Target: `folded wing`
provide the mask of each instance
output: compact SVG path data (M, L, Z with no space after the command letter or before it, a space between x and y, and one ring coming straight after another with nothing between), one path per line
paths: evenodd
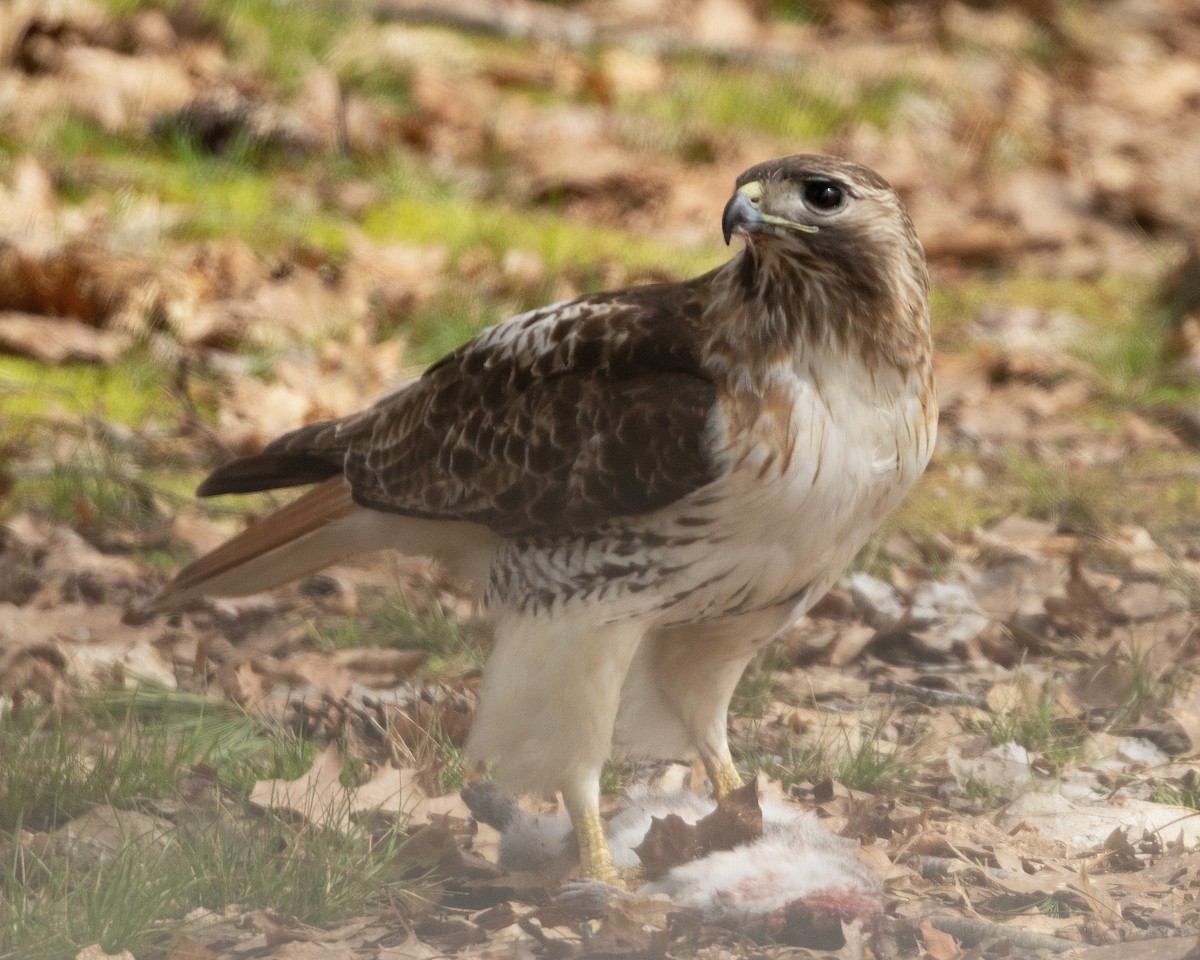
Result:
M709 424L716 388L697 365L688 326L663 285L554 305L492 328L438 363L417 380L349 418L302 428L273 442L259 455L236 461L216 471L198 491L209 495L315 482L343 473L356 503L373 509L417 517L475 521L504 536L554 536L589 530L611 517L646 513L661 508L716 478L720 470L709 448Z
M345 533L365 526L354 514L363 509L422 520L467 522L509 537L557 537L586 532L613 518L652 512L715 480L724 469L710 442L716 388L696 361L697 307L693 280L690 284L655 285L558 304L514 318L479 335L409 383L353 416L301 428L274 441L260 454L236 460L216 470L197 490L204 497L326 482L183 571L163 593L160 608L202 594L218 574L222 591L264 588L358 551ZM238 570L253 560L257 576L238 579ZM363 549L380 548L378 528ZM291 544L304 543L302 564ZM270 576L274 564L283 576Z

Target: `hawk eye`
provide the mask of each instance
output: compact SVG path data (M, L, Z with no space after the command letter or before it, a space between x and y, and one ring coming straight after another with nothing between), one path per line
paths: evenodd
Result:
M845 189L840 185L832 180L808 180L804 185L803 192L804 200L809 207L820 212L830 212L844 205L846 198Z

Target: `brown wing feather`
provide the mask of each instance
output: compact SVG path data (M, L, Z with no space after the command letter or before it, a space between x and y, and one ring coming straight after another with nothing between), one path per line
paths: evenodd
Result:
M643 513L662 507L714 478L703 448L705 425L715 395L711 384L687 373L659 373L614 382L583 374L566 374L534 384L502 403L477 406L466 404L454 416L431 418L397 435L375 436L373 445L348 452L346 473L358 502L379 509L481 522L502 535L556 534L591 529L612 516Z
M476 521L503 535L557 535L591 529L611 517L653 512L717 478L722 468L708 448L708 425L717 390L698 364L696 339L705 277L682 284L648 286L569 302L519 317L480 335L428 370L424 376L355 416L294 431L269 445L262 455L223 468L201 488L208 494L249 488L276 468L282 485L320 467L345 474L358 504L411 516Z
M343 463L334 450L331 456L318 457L302 453L264 453L235 459L214 471L197 488L196 495L202 497L229 494L241 494L310 484L343 474Z

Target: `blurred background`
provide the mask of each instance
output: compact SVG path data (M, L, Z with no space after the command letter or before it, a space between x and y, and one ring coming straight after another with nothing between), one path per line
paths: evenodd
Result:
M929 3L627 0L610 3L14 0L0 9L0 397L5 412L0 460L8 511L28 505L80 526L93 540L132 537L157 511L137 490L185 491L198 471L302 422L348 412L485 325L548 300L627 283L691 275L722 259L717 217L736 173L763 158L804 151L837 153L875 167L899 189L911 210L933 267L944 425L938 460L902 524L922 537L958 535L1016 510L1089 528L1129 522L1178 534L1197 503L1183 445L1199 442L1200 317L1195 234L1200 185L1200 13L1188 1ZM147 459L112 436L131 429L158 451Z
M937 453L925 479L858 560L855 573L753 670L736 699L735 746L744 770L765 769L796 795L827 781L892 799L914 789L965 816L996 809L1033 763L1061 780L1087 757L1119 755L1096 731L1150 744L1112 762L1143 801L1200 806L1195 774L1171 764L1200 753L1195 615L1200 599L1200 11L1194 0L810 0L378 0L7 0L0 9L0 710L70 701L81 685L120 689L136 674L159 684L151 716L199 716L184 694L219 694L254 716L244 751L219 752L203 737L166 753L210 763L221 789L245 792L259 778L300 775L332 737L362 766L402 756L429 796L453 795L482 649L459 591L420 561L361 560L266 598L213 604L167 622L138 612L172 570L243 526L270 497L197 504L190 493L207 470L300 424L352 412L481 328L527 308L601 288L694 275L723 261L719 216L738 172L767 158L806 151L839 154L878 169L905 198L930 259L942 423ZM0 782L0 828L51 830L110 796L33 775L52 766L21 725L0 730L0 760L24 774ZM42 914L5 913L29 878L0 868L0 956L71 956L95 931L63 932L68 901L49 898ZM90 756L143 740L103 709L53 749ZM1028 906L1046 929L1104 921L1122 937L1121 920L1043 891ZM976 742L1024 749L1014 768L945 765ZM891 814L857 827L882 842L908 830ZM344 914L312 912L285 899L281 908L319 923ZM138 794L175 795L179 770ZM386 708L363 698L364 686L394 690ZM247 889L211 897L276 903ZM900 700L919 686L951 699ZM371 646L388 655L357 661L346 652ZM939 736L937 756L907 752ZM156 944L151 923L128 934Z
M954 536L1016 510L1087 527L1128 521L1179 531L1196 505L1191 475L1170 465L1171 451L1200 439L1200 417L1191 404L1200 363L1200 287L1194 243L1200 182L1200 16L1185 0L1123 2L913 3L728 0L571 3L84 0L14 0L0 9L0 371L7 501L45 508L103 540L117 509L123 538L152 517L129 499L140 483L184 491L195 472L302 422L348 412L485 325L550 300L631 282L688 276L722 259L717 217L737 172L765 158L803 151L836 153L875 167L899 189L912 212L934 271L944 425L938 461L903 523L921 536ZM125 466L99 422L153 444L184 434L185 445Z

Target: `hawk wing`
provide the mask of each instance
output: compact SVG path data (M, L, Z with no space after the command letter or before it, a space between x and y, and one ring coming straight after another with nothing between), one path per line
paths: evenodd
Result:
M696 283L648 286L564 302L521 315L484 332L427 370L424 375L351 417L299 429L276 440L259 455L231 462L211 475L197 492L205 496L311 483L343 473L355 502L367 508L417 517L476 522L503 536L555 536L588 531L612 517L647 513L667 505L717 478L723 469L708 440L717 390L697 361L696 328L702 309Z

